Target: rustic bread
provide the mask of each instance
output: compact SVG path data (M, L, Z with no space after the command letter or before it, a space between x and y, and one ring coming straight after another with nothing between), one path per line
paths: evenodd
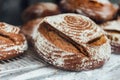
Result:
M27 50L27 42L23 34L21 33L19 28L12 25L10 25L6 23L0 22L0 60L5 60L10 59L17 56L21 54L26 50Z
M33 45L32 41L33 43L32 36L33 35L32 32L33 34L35 30L33 30L37 28L35 27L39 27L40 21L41 23L42 18L37 18L39 19L36 19L29 21L22 26L21 29L22 33L26 36L29 46L29 47L33 47L32 43Z
M43 2L39 3L32 5L26 9L25 10L23 13L22 17L23 21L25 21L26 22L34 19L43 17L48 16L55 15L61 13L58 6L56 4L48 2Z
M35 28L31 30L34 32L30 34L33 40L34 47L36 50L39 56L41 57L47 62L55 66L56 67L61 68L67 70L71 70L76 71L94 69L100 67L109 59L111 52L111 48L109 42L109 41L105 35L103 30L100 28L92 21L88 18L81 15L74 14L70 14L70 13L68 14L62 14L54 16L46 17L42 20L40 21L39 26L33 27ZM26 34L27 32L29 30L26 30ZM24 29L24 26L23 27Z
M118 20L109 21L104 23L100 25L107 33L107 35L110 40L112 48L112 52L115 53L120 53L120 18L116 19Z
M83 0L85 1L81 0L61 0L61 6L63 10L63 11L68 12L75 12L81 14L82 14L89 17L95 21L100 23L106 21L110 20L114 18L118 10L118 6L116 6L111 3L107 0Z

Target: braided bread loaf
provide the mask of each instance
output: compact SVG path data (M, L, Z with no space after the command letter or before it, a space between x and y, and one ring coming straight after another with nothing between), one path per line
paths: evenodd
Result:
M32 32L32 33L28 35L31 36L34 41L34 46L38 54L47 62L55 66L56 67L61 68L67 70L71 70L76 71L94 69L100 67L109 59L111 51L111 47L110 46L109 41L105 35L104 36L104 31L100 28L92 21L88 18L80 15L74 14L70 14L70 13L68 14L63 14L54 16L46 17L44 19L40 21L39 26L33 27L35 28L31 30ZM23 25L23 31L24 29L25 25L24 27ZM27 29L26 32L28 31Z
M12 25L11 25L4 23L0 22L0 60L5 60L10 59L17 56L21 54L26 50L27 50L27 42L23 34L20 33L20 29L19 28Z

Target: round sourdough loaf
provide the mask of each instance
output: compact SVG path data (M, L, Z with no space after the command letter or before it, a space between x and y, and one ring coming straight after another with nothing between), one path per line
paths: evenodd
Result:
M38 55L44 59L44 60L50 64L54 65L56 67L66 70L78 71L85 70L94 69L100 67L109 59L111 52L111 48L109 42L109 41L105 35L105 32L100 28L92 21L88 18L84 16L76 14L69 13L67 14L63 14L52 16L46 17L39 22L39 27L38 25L31 29L32 33L28 35L32 37L33 44L35 49L36 49ZM24 29L26 26L29 27L28 25L22 27L22 29L25 31ZM26 34L28 31L29 30L26 30Z
M7 23L0 22L0 60L5 60L10 59L17 56L21 54L26 50L27 50L27 42L24 35L21 33L19 28L15 26L7 24Z

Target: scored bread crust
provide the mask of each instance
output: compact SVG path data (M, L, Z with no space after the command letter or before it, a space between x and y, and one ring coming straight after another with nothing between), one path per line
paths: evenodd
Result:
M112 48L112 52L115 53L120 53L120 18L116 19L118 20L109 21L104 23L100 25L102 29L103 28L105 30L107 35L110 40Z
M55 66L56 67L61 68L67 70L79 71L84 70L94 69L100 67L109 59L111 51L111 47L110 46L109 41L105 35L104 36L104 31L100 28L93 22L88 18L81 15L74 14L70 14L62 14L54 16L46 17L41 21L39 26L36 26L32 34L35 34L31 36L34 41L34 47L35 47L38 54L47 62Z
M6 23L0 22L0 60L5 60L10 59L19 55L23 54L24 51L27 50L27 42L24 35L21 33L19 28L12 25L10 25Z

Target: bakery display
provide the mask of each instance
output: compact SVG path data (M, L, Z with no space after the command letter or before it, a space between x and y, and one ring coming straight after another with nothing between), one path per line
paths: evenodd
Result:
M56 67L66 70L79 71L84 70L88 70L98 68L102 66L110 58L111 50L111 46L110 46L108 38L105 36L105 32L94 23L93 21L86 17L81 15L69 13L70 14L61 14L59 15L46 17L39 22L39 26L34 27L30 29L26 29L23 27L30 28L30 26L24 26L22 27L24 31L27 35L31 37L32 40L31 40L36 50L38 55L42 58L48 63L53 65ZM28 33L30 34L27 34Z
M27 50L27 42L23 34L21 33L19 28L12 25L10 25L6 23L0 22L0 60L7 60L13 58L22 54L23 54L24 51Z
M111 20L115 17L118 10L118 6L116 5L114 5L107 0L83 0L85 1L81 0L61 0L61 8L62 8L64 12L73 12L85 15L86 16L87 16L92 19L98 23L100 23L106 21Z
M34 4L29 7L26 9L25 10L23 13L22 17L25 22L30 21L28 20L33 20L34 19L43 17L48 16L59 14L60 14L60 12L59 8L56 4L48 2L44 3L46 2L42 2L40 3Z
M107 35L110 40L112 48L112 52L115 53L120 53L120 18L116 19L118 20L109 21L100 25L107 33Z

